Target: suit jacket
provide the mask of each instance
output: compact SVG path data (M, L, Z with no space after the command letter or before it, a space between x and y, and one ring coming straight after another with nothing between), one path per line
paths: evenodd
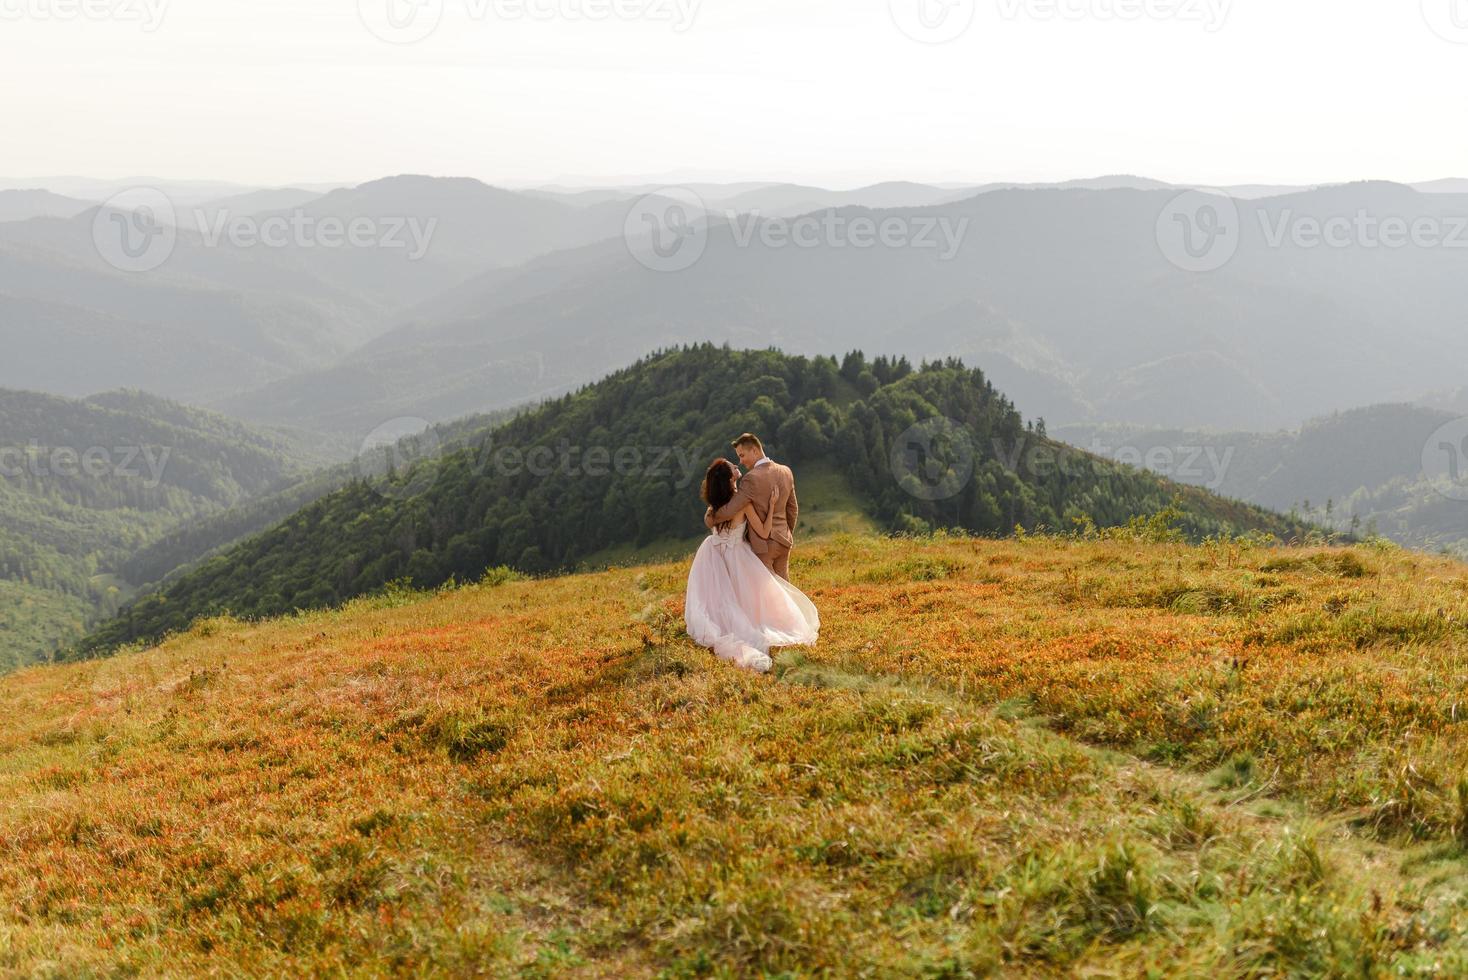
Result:
M762 521L770 521L770 537L768 541L751 532L748 537L752 550L760 554L768 552L771 542L791 549L794 543L793 533L797 525L799 511L793 472L787 467L772 461L754 467L744 475L732 500L713 515L713 522L720 523L731 520L747 505L751 506ZM779 495L771 509L771 490L779 490Z

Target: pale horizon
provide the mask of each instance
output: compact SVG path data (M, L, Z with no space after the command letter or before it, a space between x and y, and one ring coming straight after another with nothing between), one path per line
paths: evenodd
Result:
M441 13L438 29L411 44L390 44L372 31L378 7L411 0L198 0L97 0L108 16L58 20L43 0L16 0L0 13L0 82L22 95L0 110L10 140L5 168L14 180L75 173L141 175L275 187L363 181L398 173L460 174L504 186L662 181L673 171L689 180L791 182L846 189L897 179L929 183L1047 182L1124 173L1189 185L1316 184L1376 179L1410 183L1468 175L1468 138L1456 124L1468 37L1449 16L1451 0L1389 5L1362 0L1265 5L1257 0L1148 0L1154 17L1122 18L1128 0L956 0L949 24L965 28L943 44L914 41L904 10L921 0L860 0L854 3L686 0L619 0L631 14L592 22L577 13L588 0L413 0Z
M1000 184L1046 184L1114 178L1139 178L1184 187L1221 188L1254 186L1298 188L1381 182L1412 186L1467 179L1454 174L1410 179L1364 176L1344 180L1295 182L1263 178L1210 182L1178 178L1169 179L1150 173L1102 173L1044 177L997 177L924 180L898 175L866 180L794 176L728 175L677 172L603 177L564 175L542 180L514 180L459 173L432 173L421 168L349 179L304 180L258 183L196 175L183 176L149 173L126 173L111 175L74 173L19 177L0 176L0 190L51 190L48 184L60 181L91 182L106 185L124 185L133 182L151 181L170 186L207 186L234 187L242 191L287 189L314 190L357 186L379 180L408 176L423 176L435 179L468 179L509 190L535 190L558 189L567 191L632 189L657 185L801 185L836 191L852 191L887 183L912 183L956 190Z

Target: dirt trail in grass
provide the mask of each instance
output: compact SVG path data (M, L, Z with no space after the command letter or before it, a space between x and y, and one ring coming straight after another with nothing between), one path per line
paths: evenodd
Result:
M1375 903L1393 901L1405 911L1433 914L1461 903L1468 888L1468 875L1460 847L1450 844L1407 846L1383 840L1356 829L1349 814L1319 814L1300 801L1271 793L1271 780L1241 779L1225 769L1208 775L1159 764L1110 748L1090 745L1050 729L1046 719L1032 714L1023 702L989 703L969 698L931 678L908 678L862 672L820 662L801 652L789 649L778 654L772 676L778 683L932 701L962 712L992 713L1006 720L1023 722L1058 743L1084 753L1125 781L1158 786L1161 791L1203 804L1220 820L1263 840L1281 842L1290 835L1308 834L1336 874L1354 886L1371 894Z

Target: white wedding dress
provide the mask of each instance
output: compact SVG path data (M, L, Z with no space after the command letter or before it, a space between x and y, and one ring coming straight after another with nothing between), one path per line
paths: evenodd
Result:
M766 568L745 539L747 524L742 521L722 530L715 529L698 549L689 575L685 607L685 621L688 634L699 645L712 648L720 658L762 673L771 668L770 648L813 645L817 640L820 626L819 615L813 603L801 591Z

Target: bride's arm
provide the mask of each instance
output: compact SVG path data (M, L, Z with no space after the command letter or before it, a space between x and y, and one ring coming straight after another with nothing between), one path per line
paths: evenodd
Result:
M756 535L763 539L769 540L773 514L774 505L778 497L778 489L773 489L771 493L770 510L770 518L762 523L752 505L746 505L743 512L750 527Z

